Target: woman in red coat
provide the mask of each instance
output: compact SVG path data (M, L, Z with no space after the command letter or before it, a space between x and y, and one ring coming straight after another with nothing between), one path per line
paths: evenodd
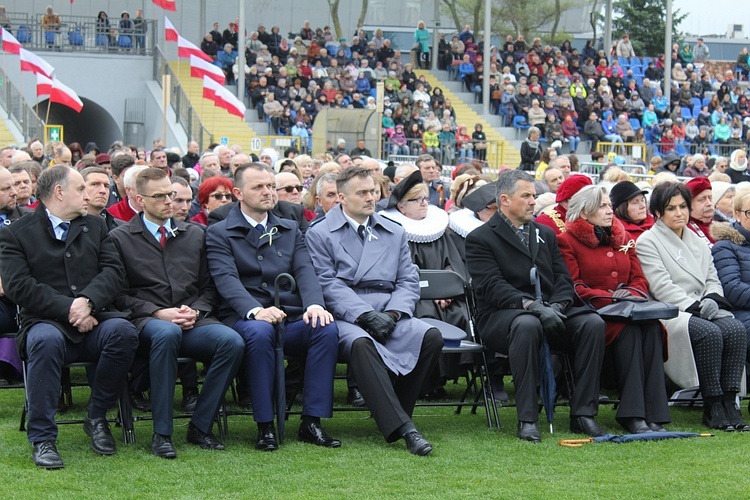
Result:
M648 284L635 253L635 242L615 217L605 188L598 186L586 186L571 198L566 219L566 232L558 236L559 248L569 270L579 297L597 309L612 303L611 297L617 298L648 293ZM616 418L618 422L628 433L643 433L664 430L661 424L670 422L662 357L663 347L662 330L659 321L635 324L607 321L605 368L612 372L616 379L621 399Z

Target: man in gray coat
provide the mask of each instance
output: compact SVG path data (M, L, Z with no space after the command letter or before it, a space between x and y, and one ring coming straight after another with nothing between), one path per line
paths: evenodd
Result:
M323 290L325 301L332 309L339 328L339 353L349 364L367 405L387 443L403 438L410 452L422 456L432 452L432 445L424 439L411 421L411 416L425 376L433 370L443 346L442 336L438 330L412 316L420 294L417 267L412 263L403 227L375 213L374 182L369 172L360 166L344 170L337 180L337 188L341 202L310 227L306 236L306 242Z

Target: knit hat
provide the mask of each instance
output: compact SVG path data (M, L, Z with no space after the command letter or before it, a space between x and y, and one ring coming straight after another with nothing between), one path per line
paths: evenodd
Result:
M627 181L622 181L615 184L610 191L610 199L613 208L617 208L622 204L641 194L646 195L647 192L637 187L633 182Z
M568 200L579 191L579 190L588 185L593 185L592 181L587 175L575 174L566 179L559 187L556 194L555 202L559 203Z
M729 189L734 187L731 183L720 181L715 181L711 183L712 193L712 201L715 206L725 195Z
M695 197L706 190L711 190L712 188L711 182L705 177L698 177L692 179L685 184L690 190L692 197Z

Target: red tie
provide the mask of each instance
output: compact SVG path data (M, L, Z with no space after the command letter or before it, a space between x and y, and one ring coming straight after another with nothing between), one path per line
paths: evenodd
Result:
M165 248L166 244L167 237L166 236L166 227L162 226L158 228L158 232L161 234L159 242L162 248Z

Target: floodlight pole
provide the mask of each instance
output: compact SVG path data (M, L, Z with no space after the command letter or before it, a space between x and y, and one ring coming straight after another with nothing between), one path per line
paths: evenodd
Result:
M244 49L245 41L244 37L245 33L245 0L239 0L239 17L237 29L238 29L237 56L238 75L237 80L237 97L241 102L245 103L245 53Z
M672 0L666 0L666 17L665 40L665 49L664 51L665 59L663 84L664 88L663 94L669 106L671 102L671 92L672 82L671 78L672 62L671 56L672 34Z
M438 69L439 39L440 17L439 0L434 0L434 9L433 32L433 43L432 52L431 71L435 73Z
M484 19L483 68L482 103L483 103L482 112L485 117L488 117L490 113L490 86L489 82L491 50L491 0L484 0Z

